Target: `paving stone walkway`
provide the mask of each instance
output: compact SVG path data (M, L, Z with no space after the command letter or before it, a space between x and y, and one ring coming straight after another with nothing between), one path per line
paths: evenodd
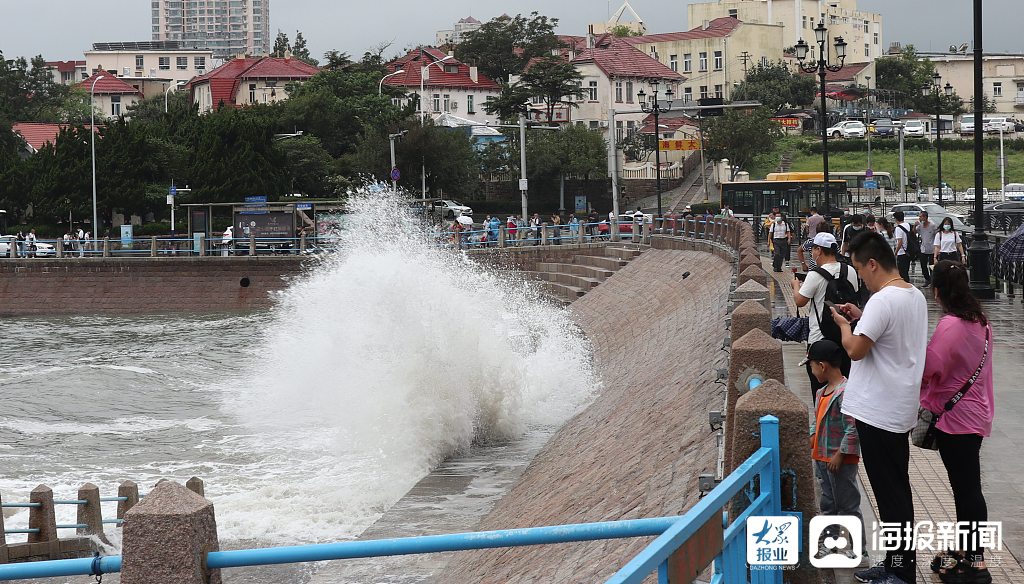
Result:
M995 584L1024 583L1024 570L1020 562L1024 554L1024 462L1016 455L1024 441L1024 429L1019 422L1024 409L1024 308L1017 299L1000 298L983 304L993 325L996 398L996 414L991 437L984 441L982 453L983 485L991 521L1002 521L1004 549L986 556ZM910 476L914 494L915 512L918 521L955 521L955 509L946 471L937 453L911 447ZM808 380L804 369L795 365L803 358L804 344L784 343L784 352L788 386L810 406L811 398ZM775 300L775 315L797 314L790 284L791 271L771 272L771 258L762 257L765 270L775 278L768 283ZM864 514L866 522L877 521L876 502L862 465L860 472L861 485L866 497ZM931 557L922 554L919 558L919 583L941 582L927 567ZM925 295L929 300L929 330L933 330L942 313L929 293ZM850 571L836 570L836 583L854 582ZM919 285L924 281L912 272L912 282Z

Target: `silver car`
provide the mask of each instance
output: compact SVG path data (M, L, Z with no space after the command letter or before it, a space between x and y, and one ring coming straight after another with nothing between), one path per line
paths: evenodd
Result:
M19 251L26 256L30 254L39 257L55 257L56 251L52 244L36 241L36 248L34 252L30 252L28 248L27 242L23 242L24 246ZM2 235L0 238L0 257L10 258L10 248L12 244L16 246L16 242L17 236L13 235Z

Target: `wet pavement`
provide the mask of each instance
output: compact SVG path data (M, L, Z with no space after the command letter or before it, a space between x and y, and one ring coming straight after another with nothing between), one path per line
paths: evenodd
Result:
M1004 552L991 554L988 563L995 583L1024 582L1024 570L1019 562L1024 556L1024 469L1024 459L1016 454L1024 440L1024 427L1018 422L1024 411L1024 308L1019 297L1009 298L1001 296L995 300L982 302L993 327L993 355L996 411L991 438L984 440L981 459L983 487L991 521L1002 521ZM911 482L913 486L917 520L955 521L955 511L946 473L937 452L911 448ZM805 351L804 343L784 343L787 385L810 406L811 397L805 369L796 366ZM770 257L764 259L765 270L775 278L769 284L774 303L774 316L791 315L797 313L789 282L792 272L772 273ZM866 495L864 515L868 524L875 519L875 501L862 466L860 471L862 487ZM919 559L919 582L939 582L926 565L930 558L922 553ZM930 294L926 294L929 304L929 330L933 330L942 313ZM836 572L836 583L853 582L851 574ZM919 285L923 284L922 278L912 271L911 282Z

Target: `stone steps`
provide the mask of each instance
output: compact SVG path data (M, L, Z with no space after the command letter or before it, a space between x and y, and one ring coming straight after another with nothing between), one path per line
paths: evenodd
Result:
M548 281L541 281L540 284L546 289L550 296L558 300L569 303L585 295L588 290L571 285Z
M618 270L622 267L628 264L627 260L612 257L581 255L576 255L573 260L574 264L579 265L589 266L614 272Z
M533 279L570 286L576 288L587 291L599 285L602 280L560 272L535 271L537 272L524 272L527 276Z
M631 246L619 244L620 245L609 245L604 248L604 255L607 257L616 258L622 260L630 260L639 256L642 252L639 248L639 246Z
M558 272L597 279L603 281L612 275L615 270L602 268L581 264L559 263L539 263L537 266L537 271L544 272Z

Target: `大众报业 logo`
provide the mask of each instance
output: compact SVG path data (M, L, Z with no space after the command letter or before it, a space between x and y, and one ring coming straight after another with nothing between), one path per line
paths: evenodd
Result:
M800 522L796 516L751 516L746 522L747 562L750 566L793 565L798 564L799 556Z

